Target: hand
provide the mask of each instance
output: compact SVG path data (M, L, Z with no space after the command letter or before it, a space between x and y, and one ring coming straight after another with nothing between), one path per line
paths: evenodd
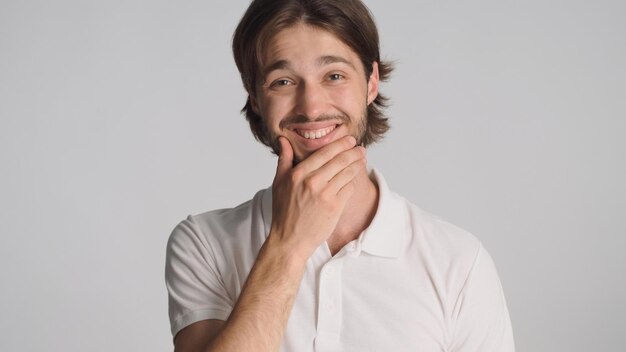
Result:
M293 162L293 150L288 140L284 137L278 137L281 148L276 174L273 184L273 217L270 235L275 237L290 250L301 256L305 261L320 244L328 239L332 234L348 200L355 190L354 179L365 166L365 150L362 146L355 147L356 142L353 136L346 136L321 148L294 167Z

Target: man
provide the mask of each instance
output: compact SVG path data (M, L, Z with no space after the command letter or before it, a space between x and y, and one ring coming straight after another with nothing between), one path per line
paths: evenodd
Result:
M392 69L380 59L377 29L367 8L358 0L253 0L235 32L232 49L249 97L244 110L255 137L280 156L272 188L258 192L252 200L232 209L224 209L189 217L174 230L168 243L166 273L172 330L176 351L511 351L515 350L506 304L495 268L488 254L474 236L424 212L389 190L380 172L367 170L365 147L382 136L389 126L382 112L385 100L378 92L379 81L386 79Z

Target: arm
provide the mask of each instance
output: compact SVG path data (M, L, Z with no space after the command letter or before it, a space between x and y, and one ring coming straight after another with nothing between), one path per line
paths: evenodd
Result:
M176 352L206 351L277 351L301 280L304 267L304 263L287 259L290 255L282 255L279 248L269 242L273 239L269 236L258 256L257 260L250 273L239 298L230 316L226 322L218 320L206 320L195 323L185 328L178 333L174 341Z
M515 348L511 323L502 287L493 260L481 244L472 268L460 293L453 311L452 321L454 326L451 340L450 351L455 352L514 352Z
M184 329L177 335L175 341L176 351L278 351L308 258L332 233L346 204L354 189L352 181L365 164L363 147L355 147L354 137L346 137L329 144L317 151L293 168L293 151L288 141L280 137L281 151L273 187L273 213L271 230L247 279L239 298L226 322L207 321L195 323Z
M196 322L186 327L176 334L174 340L175 350L176 352L185 351L200 351L209 344L209 343L221 329L224 324L223 320L209 319Z

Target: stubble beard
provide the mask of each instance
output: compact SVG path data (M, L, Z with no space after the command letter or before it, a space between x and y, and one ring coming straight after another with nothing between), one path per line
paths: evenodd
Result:
M333 120L340 120L344 125L356 124L356 131L351 135L355 138L357 147L358 146L362 145L363 140L367 131L368 123L367 105L363 112L360 120L356 122L344 114L330 115L323 115L315 119L311 119L305 116L294 116L286 118L280 123L280 129L284 128L290 124L295 123L315 122ZM278 138L279 136L267 129L266 132L271 135L271 147L274 154L279 155L281 150ZM294 157L293 166L297 165L301 160L295 154Z

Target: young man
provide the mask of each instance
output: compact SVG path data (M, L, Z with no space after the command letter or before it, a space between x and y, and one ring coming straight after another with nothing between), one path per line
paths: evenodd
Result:
M505 299L492 260L475 237L423 211L389 190L380 172L367 170L365 147L382 136L389 126L382 112L385 100L378 92L379 81L386 79L392 69L380 59L377 29L367 8L358 0L254 0L234 33L233 52L249 97L244 110L255 137L279 155L273 187L258 192L253 199L235 208L219 210L189 217L174 230L168 243L166 273L172 331L177 351L514 351L513 340Z

